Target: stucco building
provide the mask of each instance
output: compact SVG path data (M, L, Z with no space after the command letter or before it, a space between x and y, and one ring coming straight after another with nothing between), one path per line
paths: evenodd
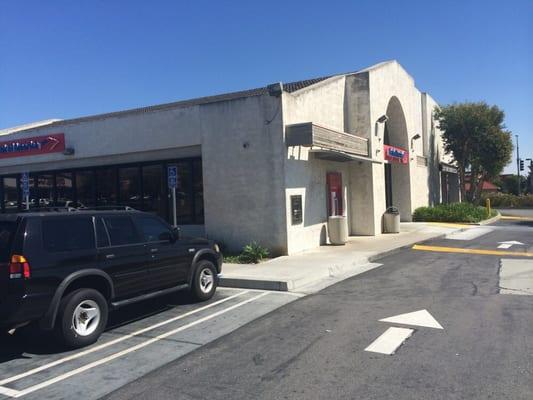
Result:
M57 205L94 206L126 205L158 214L172 222L175 203L177 223L185 233L203 235L220 241L233 251L254 240L278 254L289 254L327 243L327 220L329 215L345 215L351 235L381 235L382 215L389 204L400 208L402 220L409 221L418 206L458 200L457 172L442 150L441 136L431 115L436 103L429 95L418 90L412 77L394 60L355 72L285 84L279 83L256 89L142 108L67 120L51 120L0 131L0 203L2 212ZM168 166L177 166L178 175L175 202L168 187Z

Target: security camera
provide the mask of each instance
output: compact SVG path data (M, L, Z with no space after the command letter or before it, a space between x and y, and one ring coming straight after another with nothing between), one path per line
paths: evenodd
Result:
M383 123L387 121L389 120L387 119L389 119L387 115L383 115L377 119L378 124L379 123Z

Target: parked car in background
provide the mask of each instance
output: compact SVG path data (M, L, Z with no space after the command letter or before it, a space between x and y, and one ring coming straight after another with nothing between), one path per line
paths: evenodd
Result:
M154 215L137 211L109 211L83 210L79 211L31 212L0 215L0 325L7 330L33 322L41 329L54 330L63 343L71 347L86 346L96 341L105 328L110 310L187 288L197 300L209 300L215 293L222 264L222 255L214 242L205 239L181 238L178 231Z

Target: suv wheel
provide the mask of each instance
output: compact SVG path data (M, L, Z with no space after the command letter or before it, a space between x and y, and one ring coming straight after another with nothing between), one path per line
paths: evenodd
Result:
M210 299L214 294L216 290L217 284L217 272L215 267L213 263L207 260L200 260L194 274L191 288L193 297L197 300L204 301Z
M61 300L56 324L57 332L61 341L70 347L74 348L86 346L95 342L106 327L108 315L108 310L107 301L101 293L93 289L79 289L71 293Z

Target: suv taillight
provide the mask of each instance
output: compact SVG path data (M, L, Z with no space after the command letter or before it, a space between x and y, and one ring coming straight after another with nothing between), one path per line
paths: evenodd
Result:
M9 264L9 273L10 279L15 279L24 277L26 279L30 278L30 266L28 262L24 256L20 255L13 255Z

